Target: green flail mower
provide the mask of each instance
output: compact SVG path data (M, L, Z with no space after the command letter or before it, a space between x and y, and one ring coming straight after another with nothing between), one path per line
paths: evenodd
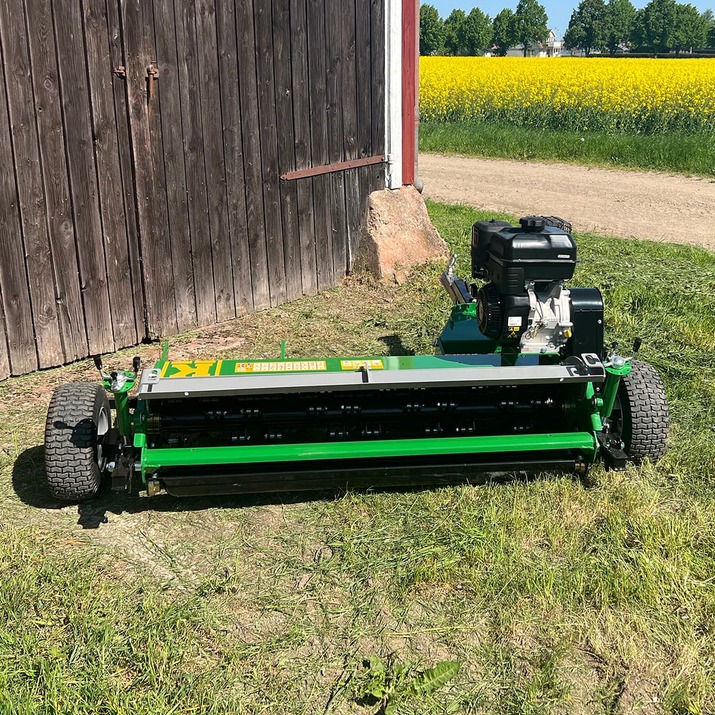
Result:
M435 344L436 355L291 359L269 360L171 361L166 346L158 363L144 370L136 357L131 371L105 373L96 358L103 384L75 383L59 386L51 400L46 427L45 455L48 484L55 497L76 502L94 497L107 474L114 489L130 491L137 476L150 496L164 490L175 495L232 494L351 487L422 485L464 481L474 474L566 470L582 475L600 458L608 469L624 469L627 461L658 460L666 452L668 410L662 383L651 365L618 354L616 344L604 349L603 301L597 288L566 288L578 260L569 225L554 217L524 217L517 228L501 221L478 222L472 230L472 285L453 275L454 258L440 279L454 302L449 320Z

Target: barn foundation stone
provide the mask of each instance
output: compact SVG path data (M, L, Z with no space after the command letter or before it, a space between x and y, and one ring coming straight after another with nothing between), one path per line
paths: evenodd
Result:
M379 279L400 282L404 281L411 268L435 259L445 259L448 255L448 247L430 221L423 198L413 186L407 186L397 190L388 189L372 192L369 198L369 211L366 232L359 244L354 263L354 269L367 271Z

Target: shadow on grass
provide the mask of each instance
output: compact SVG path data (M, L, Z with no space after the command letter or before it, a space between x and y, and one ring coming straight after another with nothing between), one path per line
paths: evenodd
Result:
M258 494L194 496L190 497L177 497L164 493L150 498L139 494L137 487L139 481L137 477L134 482L134 490L130 493L112 491L106 481L94 499L77 505L78 524L87 529L95 529L108 522L108 514L120 515L147 512L191 512L215 509L239 509L249 507L299 503L334 499L348 492L344 486L317 490L274 492ZM66 508L68 504L53 497L46 484L44 472L44 447L36 446L23 451L14 463L12 478L13 489L20 500L30 507L49 510ZM480 486L488 483L506 485L517 482L537 481L555 473L538 474L516 473L461 473L457 470L452 478L435 478L431 484L423 483L349 488L349 491L364 493L392 492L397 493L428 491L446 486L465 485ZM592 485L590 478L586 476L580 479L585 489Z
M401 337L395 333L391 335L386 335L378 338L378 340L386 346L388 355L393 356L406 356L415 355L415 351L406 347L403 342Z
M118 515L125 513L198 511L220 508L231 509L278 504L287 504L335 497L335 491L290 492L262 494L189 497L174 497L168 494L162 494L150 498L140 495L136 488L139 480L135 479L135 488L131 493L113 492L106 483L94 499L77 505L79 525L86 529L95 529L108 522L107 513ZM14 463L12 478L13 489L20 500L30 507L49 510L66 508L68 504L53 497L46 484L44 472L44 446L35 446L22 452Z

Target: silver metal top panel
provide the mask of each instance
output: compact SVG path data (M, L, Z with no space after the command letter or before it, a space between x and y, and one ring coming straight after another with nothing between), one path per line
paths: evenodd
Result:
M586 370L583 365L528 366L393 370L318 373L300 374L259 374L209 377L160 378L155 370L145 370L140 381L138 399L157 399L235 395L281 394L307 392L327 392L339 390L384 389L473 386L602 382L606 375L600 360L597 365L591 363Z

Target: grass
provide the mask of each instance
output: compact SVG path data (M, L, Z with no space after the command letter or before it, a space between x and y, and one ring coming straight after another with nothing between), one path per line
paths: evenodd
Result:
M715 177L715 137L706 133L693 133L635 134L561 131L481 123L422 122L420 126L419 142L421 151L529 161L534 160L571 162L590 165L662 171Z
M56 505L42 487L42 432L44 413L54 384L94 376L89 361L0 383L0 506L0 713L375 713L359 703L355 687L364 657L425 667L450 659L461 662L459 674L435 695L403 703L399 713L706 713L715 711L715 439L715 256L699 249L581 235L576 284L601 286L606 296L608 336L626 343L639 334L645 339L642 355L661 369L673 409L672 449L662 463L613 474L596 468L588 486L566 476L547 475L527 481L413 491L185 500L108 495L80 508ZM403 285L382 285L358 275L332 291L176 339L174 355L187 357L278 356L281 337L294 356L428 350L449 308L437 281L441 265L422 267ZM460 256L459 271L466 274L469 225L485 215L471 209L431 204L432 219ZM129 364L131 353L125 351L105 363ZM148 360L159 354L156 345L137 349Z

